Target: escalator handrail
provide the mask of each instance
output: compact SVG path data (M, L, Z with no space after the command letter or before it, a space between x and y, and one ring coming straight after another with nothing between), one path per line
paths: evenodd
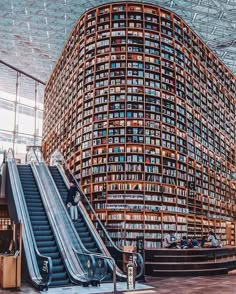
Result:
M109 260L112 258L107 256L97 253L99 254L93 253L88 253L80 252L74 248L73 247L74 252L78 255L86 256L89 257L92 262L93 273L94 271L95 273L96 265L95 258L107 260ZM104 264L106 265L106 269L107 268L107 264L105 262ZM103 278L105 278L105 273L104 276ZM101 278L100 280L102 280Z
M111 258L107 258L107 256L100 254L96 254L92 252L91 252L86 248L85 247L78 234L74 226L66 208L65 207L64 203L61 197L57 187L50 172L48 167L45 162L42 156L40 161L37 155L33 150L34 153L38 164L43 165L44 168L47 174L47 177L50 178L51 182L53 185L54 190L55 190L61 204L64 210L67 217L70 222L71 227L81 248L82 248L83 252L80 252L73 247L73 251L78 255L85 256L90 256L93 267L95 269L96 263L94 258L108 259L109 260ZM93 270L94 273L96 271L94 270Z
M46 192L40 178L35 162L31 162L30 164L35 177L43 202L44 205L47 212L49 222L51 225L56 240L60 251L61 253L63 252L65 256L67 257L62 259L64 259L65 265L69 275L74 282L87 282L87 278L80 267L81 272L79 272L78 267L74 266L73 264L74 262L73 257L70 256L70 249L69 251L65 244L68 243L65 239L65 235L61 234L62 230L59 230L56 220L47 196L45 196ZM78 258L75 255L76 259ZM77 270L74 269L76 268Z
M100 250L106 254L107 255L102 254L98 256L97 254L97 257L100 257L109 261L113 260L112 259L111 255L101 238L98 232L90 218L84 206L81 201L79 201L78 208L80 211L93 236L94 237L96 242L99 246ZM59 164L55 165L57 166L59 172L62 177L64 182L68 189L69 189L69 185L68 180L65 176L64 171L61 165ZM116 274L121 277L124 278L126 278L126 274L125 276L123 273L115 263L116 270ZM114 267L113 262L111 262L111 267Z
M58 229L57 222L55 218L55 214L53 210L52 206L47 196L46 197L46 192L41 178L37 169L36 165L39 167L43 167L41 162L39 161L38 157L35 152L35 150L31 149L30 152L32 152L36 160L31 162L30 164L36 180L43 202L47 209L47 213L49 217L49 221L55 234L56 239L59 246L60 251L63 252L66 257L64 260L68 273L73 281L77 283L88 282L88 278L81 265L78 259L78 256L73 253L73 255L71 254L66 245L68 242L68 238L65 238L67 234L65 228L63 231ZM71 247L72 251L70 252L74 252L73 246L69 243ZM60 233L63 232L63 234Z
M6 157L7 163L11 163L12 171L13 171L12 175L14 179L15 186L17 193L17 201L18 205L17 206L20 210L21 218L20 222L24 221L23 222L24 226L23 227L23 232L25 235L23 234L24 242L25 247L27 242L32 263L35 277L31 277L33 283L37 286L41 286L46 288L50 285L52 277L52 270L53 266L51 258L40 253L37 247L31 224L30 225L28 210L25 201L24 197L22 195L24 195L18 171L16 167L16 163L13 150L10 148L7 153ZM34 254L40 258L47 260L48 281L44 282L40 273L40 271L37 263L33 257L31 245L33 245ZM12 154L11 159L8 159L9 154ZM19 195L21 195L21 199L19 201ZM16 201L16 199L13 200ZM27 257L27 251L26 254ZM31 239L31 244L30 243Z
M137 256L137 262L139 259L140 265L140 271L137 275L136 278L138 278L142 276L144 272L144 262L143 258L141 254L136 252L130 252L121 250L120 248L115 245L109 234L104 226L100 220L100 219L95 211L93 207L90 203L87 197L83 191L81 189L79 184L77 180L73 174L70 170L66 162L66 160L64 163L66 168L69 172L75 182L77 187L79 190L79 191L83 196L89 206L89 207L95 216L96 217L96 221L98 222L110 243L117 251L123 254L126 254L133 255Z

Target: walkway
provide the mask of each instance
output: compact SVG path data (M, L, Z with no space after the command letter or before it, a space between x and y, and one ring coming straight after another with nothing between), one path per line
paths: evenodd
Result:
M225 275L204 277L196 277L160 278L148 277L147 282L144 289L128 292L127 290L119 292L119 294L172 294L170 293L179 294L199 294L203 293L212 294L236 294L236 274L229 275ZM88 292L85 288L78 287L69 288L67 292L65 288L61 293L61 289L50 290L48 294L60 293L71 294L98 293L96 289L92 292L92 288L87 288ZM35 294L39 292L31 288L29 285L23 284L21 290L0 290L0 294ZM108 294L112 293L112 284L109 292L99 292L103 294Z

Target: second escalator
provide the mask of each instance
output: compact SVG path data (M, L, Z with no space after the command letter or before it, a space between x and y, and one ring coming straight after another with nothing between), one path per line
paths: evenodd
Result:
M68 276L61 256L50 225L48 219L37 185L31 168L29 165L17 165L21 182L29 215L33 231L38 249L40 253L52 258L53 268L51 286L61 286L68 285L70 281Z
M78 221L74 224L77 232L85 248L89 251L93 253L99 254L101 252L93 237L87 224L79 210L78 211ZM49 169L55 183L65 205L67 196L68 190L68 189L57 167L55 166L50 166ZM101 268L101 272L99 273L99 267L97 267L98 275L100 274L102 276L103 272L104 274L104 270L105 269ZM106 274L105 280L108 280L112 277L109 273L107 276Z

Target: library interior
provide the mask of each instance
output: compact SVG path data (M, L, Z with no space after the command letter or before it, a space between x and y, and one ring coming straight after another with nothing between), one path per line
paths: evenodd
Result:
M235 4L233 0L111 1L51 0L34 3L30 0L18 3L5 0L1 9L0 35L2 40L0 48L0 207L0 293L76 293L183 293L199 293L207 289L209 294L234 294L236 282L236 51L236 23Z

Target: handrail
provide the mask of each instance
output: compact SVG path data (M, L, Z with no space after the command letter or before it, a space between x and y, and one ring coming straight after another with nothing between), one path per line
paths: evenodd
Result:
M16 71L17 72L18 72L38 82L45 86L46 84L46 83L35 77L34 77L31 75L19 69L14 66L11 65L7 63L2 60L0 60L0 63Z
M80 265L79 266L76 256L75 259L71 253L71 252L65 244L70 245L65 238L64 234L61 234L66 231L61 229L60 225L57 222L55 218L55 214L52 212L52 208L49 200L47 196L46 197L46 192L35 164L34 162L31 162L32 171L33 171L40 193L41 194L44 205L47 211L48 218L51 225L55 234L56 239L60 249L60 251L63 256L64 261L69 274L71 279L76 283L87 282L87 278L82 271ZM71 246L72 250L73 246Z
M119 252L123 254L126 254L133 255L137 256L137 263L141 264L140 265L140 271L137 275L136 277L138 278L142 276L144 272L144 262L143 258L141 254L136 252L130 252L124 251L117 247L114 243L107 231L100 220L100 219L86 196L81 189L77 180L73 174L70 170L65 160L64 162L65 168L68 170L71 176L75 182L79 191L83 196L86 202L89 206L89 207L95 216L97 221L105 234L111 245ZM118 270L118 267L117 268Z
M117 292L116 281L116 264L114 258L113 258L110 256L106 256L92 253L92 255L98 257L98 258L107 259L111 261L113 266L113 281L114 289L113 293L115 294L117 293L116 290ZM79 254L81 253L77 252L75 253Z
M84 252L80 252L74 248L73 247L74 253L75 251L77 255L88 256L91 258L92 264L95 270L96 265L94 258L106 259L110 259L106 256L101 254L96 254L92 252L91 252L86 248L85 247L78 234L75 228L72 224L72 221L68 214L67 209L66 209L62 199L55 183L49 170L47 165L46 165L42 156L41 155L41 151L40 153L41 159L38 158L38 153L37 155L34 149L33 152L38 163L39 164L43 165L44 168L47 173L47 177L50 178L52 184L58 196L59 201L61 204L69 221L74 234L76 237L77 241L78 241L80 246L83 251ZM104 277L99 280L101 280L106 277L104 273ZM96 271L94 270L93 270L94 273ZM105 261L104 264L106 265Z
M77 238L77 240L82 246L86 252L80 252L74 248L73 244L72 247L72 251L77 253L76 257L77 259L77 255L79 255L88 256L90 260L91 258L91 263L93 266L93 272L95 272L95 266L96 266L94 258L96 255L90 252L85 248L78 235L75 229L64 205L60 196L60 195L58 195L57 202L58 204L58 199L59 197L59 202L61 202L61 206L63 210L67 213L67 221L68 219L71 226L71 228ZM48 169L44 162L43 158L41 157L40 161L39 158L38 154L36 154L35 150L32 149L31 152L32 152L34 156L33 157L36 161L38 163L38 167L43 167L44 172L47 172L46 177L51 179L51 183L54 187L57 193L59 194L59 192L58 192L54 182ZM80 265L81 269L83 269L83 273L85 274L85 270L82 265L80 260L78 260L78 262ZM34 161L30 164L33 165L34 165ZM99 259L103 257L99 255ZM63 243L66 242L63 238L64 241L62 241ZM49 207L51 211L50 204L49 206ZM41 179L40 177L40 181L41 183ZM39 175L38 173L37 178ZM42 155L40 154L39 154L40 156ZM42 183L39 184L42 185ZM55 222L55 217L54 220Z
M19 219L23 224L23 240L25 249L28 245L28 250L26 253L26 257L28 257L27 253L29 253L31 257L30 260L27 258L27 262L32 281L36 285L47 289L51 282L52 276L52 268L53 266L51 258L41 254L38 250L32 229L29 219L28 210L25 201L24 197L19 198L20 195L23 195L23 191L20 180L18 170L17 171L14 155L12 148L10 148L6 156L6 160L11 166L12 172L13 180L15 184L11 189L16 188L16 199L13 192L14 201L16 205L17 213ZM43 264L40 273L39 263L42 258ZM48 276L47 280L43 279L46 271L46 277ZM34 258L36 253L37 263ZM32 262L31 267L29 262ZM32 249L35 253L33 255ZM31 272L33 269L34 273Z

